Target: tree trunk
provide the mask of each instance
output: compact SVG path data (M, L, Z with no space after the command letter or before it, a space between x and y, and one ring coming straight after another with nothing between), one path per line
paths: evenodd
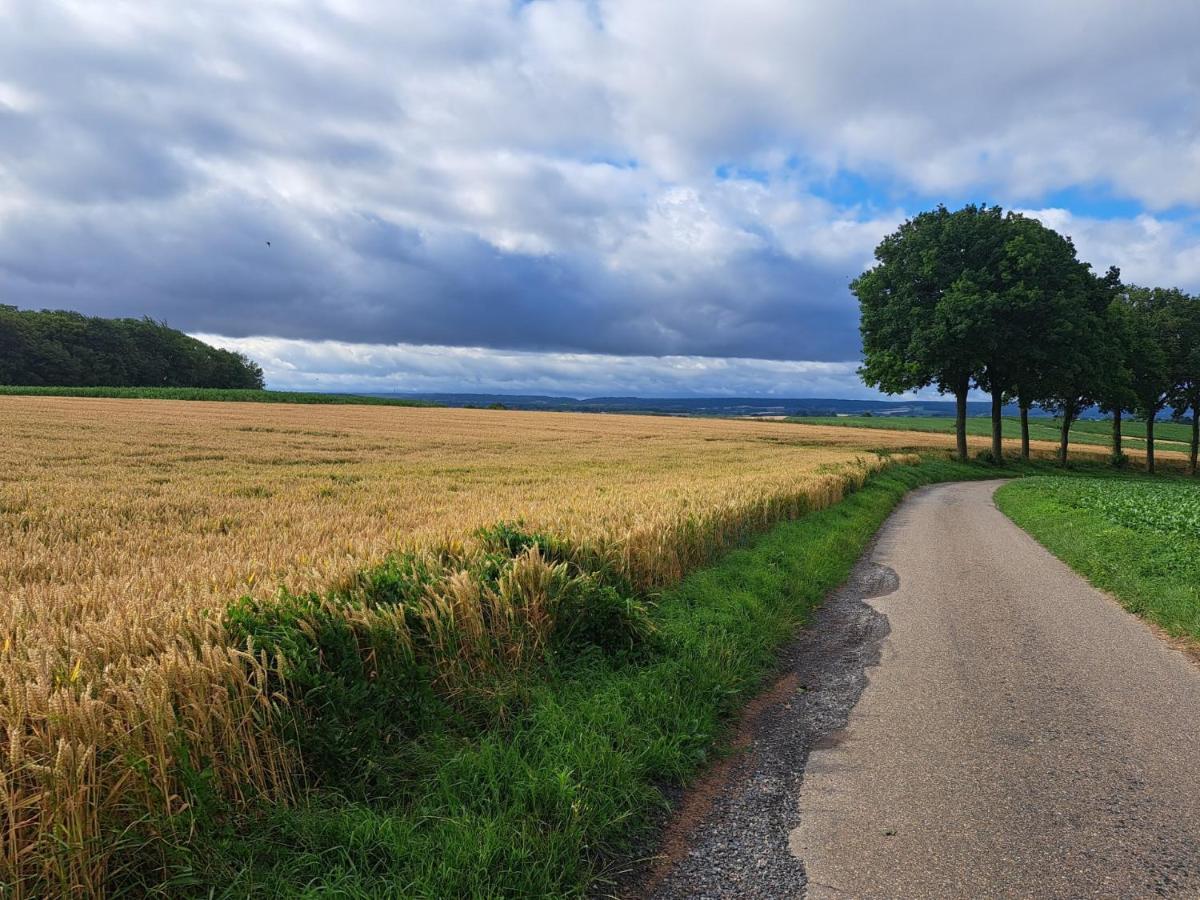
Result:
M1002 452L1002 390L997 389L992 392L992 448L993 462L999 466L1003 461Z
M1123 453L1122 436L1122 409L1116 409L1113 414L1112 427L1112 460L1115 465L1119 465Z
M1200 451L1200 397L1192 403L1192 425L1191 440L1189 462L1189 472L1192 477L1197 476L1198 451Z
M1156 411L1147 416L1146 422L1146 442L1147 446L1146 453L1146 472L1150 474L1155 474L1154 437L1154 427L1156 415Z
M1060 437L1059 460L1060 465L1065 468L1068 463L1068 455L1070 430L1074 419L1074 411L1064 407L1062 421Z
M967 398L969 381L957 387L955 391L956 405L956 445L958 461L967 462L968 454L966 431Z
M1030 404L1026 401L1020 401L1021 435L1021 460L1028 462L1030 458L1029 417L1029 410Z

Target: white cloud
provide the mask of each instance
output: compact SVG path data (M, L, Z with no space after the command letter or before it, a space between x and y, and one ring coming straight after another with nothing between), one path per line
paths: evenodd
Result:
M1142 214L1130 219L1100 219L1074 214L1060 207L1025 211L1050 227L1072 237L1081 257L1091 263L1101 273L1110 265L1119 266L1124 282L1145 285L1177 286L1192 291L1200 290L1200 234L1193 221L1178 221Z
M855 373L857 362L799 362L679 356L658 357L500 351L495 349L420 345L387 345L263 338L233 338L197 333L195 337L216 346L246 353L262 364L269 386L278 389L346 390L380 392L457 392L547 394L578 397L639 395L663 397L682 396L877 397L861 385Z

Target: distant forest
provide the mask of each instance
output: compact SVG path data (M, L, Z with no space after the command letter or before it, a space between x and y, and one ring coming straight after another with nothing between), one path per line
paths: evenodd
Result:
M261 389L264 385L262 369L242 354L212 347L162 323L147 319L89 317L72 311L26 311L0 303L0 384L30 386L163 387Z

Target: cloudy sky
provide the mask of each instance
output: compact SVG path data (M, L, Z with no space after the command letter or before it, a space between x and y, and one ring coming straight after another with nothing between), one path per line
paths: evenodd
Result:
M859 352L856 305L847 288L881 236L921 208L979 200L1032 211L1067 234L1098 269L1118 264L1129 281L1200 288L1200 5L1186 0L1011 0L992 2L737 0L228 0L0 0L0 302L109 315L149 315L259 359L273 387L574 393L868 396L853 374Z

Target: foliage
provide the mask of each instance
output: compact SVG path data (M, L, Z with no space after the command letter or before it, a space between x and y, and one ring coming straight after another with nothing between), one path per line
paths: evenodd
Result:
M875 250L876 265L852 281L851 288L860 302L864 362L859 371L864 382L888 393L901 393L934 385L943 393L953 393L960 406L960 424L971 380L983 363L970 319L960 314L965 298L974 291L980 273L994 268L1002 220L1001 209L969 206L952 213L943 206L904 222L896 232L885 237ZM965 458L965 432L959 427L959 454Z
M107 319L66 311L22 311L13 306L0 305L0 385L142 387L190 387L260 389L264 386L261 368L242 354L216 348L151 319Z
M1031 392L1032 399L1061 418L1060 463L1067 464L1071 425L1085 410L1122 391L1126 376L1126 363L1118 330L1123 320L1113 312L1116 296L1121 287L1118 270L1110 269L1104 278L1097 278L1083 270L1080 285L1060 299L1058 315L1046 315L1042 328L1056 331L1063 338L1056 345L1047 345L1048 355L1042 362ZM1029 335L1031 342L1036 342L1036 335Z
M1150 482L1139 480L1117 481L1097 479L1065 478L1043 478L1037 484L1038 491L1061 505L1089 511L1113 524L1139 531L1152 531L1165 535L1174 535L1194 541L1200 540L1200 485L1174 482Z
M1097 278L1077 257L1072 241L1031 218L995 207L967 206L952 213L942 206L906 221L875 248L876 263L850 284L860 303L864 358L860 373L866 383L893 394L935 386L958 400L957 438L960 460L966 456L965 401L971 385L992 394L992 459L1002 460L1002 406L1006 398L1016 398L1024 416L1035 403L1062 416L1060 457L1066 463L1071 424L1081 411L1095 403L1114 414L1114 442L1119 436L1120 415L1129 408L1139 412L1152 432L1157 415L1171 402L1179 410L1200 410L1200 301L1174 289L1123 288L1116 268ZM1192 432L1193 459L1200 440L1199 425ZM1153 442L1147 450L1147 469L1154 471Z
M1191 297L1176 289L1146 288L1133 286L1127 289L1122 300L1128 305L1131 332L1130 351L1131 388L1136 400L1135 409L1148 423L1148 430L1152 433L1157 416L1174 399L1188 391L1183 387L1198 376L1190 367L1200 360L1192 341L1200 336L1200 330L1193 330L1191 324L1200 299ZM1154 473L1155 462L1152 443L1148 446L1147 471Z

